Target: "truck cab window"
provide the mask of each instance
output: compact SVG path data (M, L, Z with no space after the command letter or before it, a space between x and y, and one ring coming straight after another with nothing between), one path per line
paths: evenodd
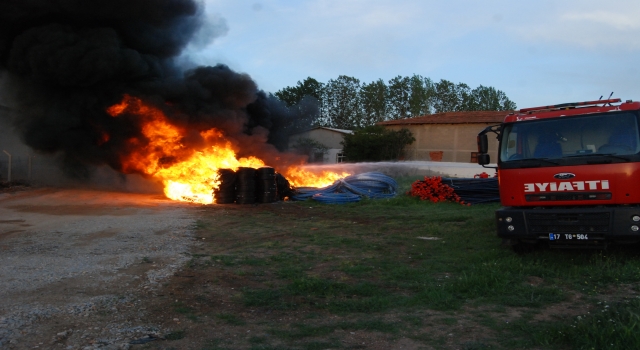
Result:
M627 121L621 120L623 121L616 121L615 125L612 130L606 144L602 145L598 150L599 153L611 153L624 155L629 154L633 154L637 152L638 140L637 131L634 136L635 126Z
M561 159L593 155L632 155L640 152L640 145L637 116L633 113L624 112L613 114L583 115L579 116L548 119L541 119L512 123L504 127L500 151L500 162L514 162L530 159Z
M562 153L563 154L561 145L559 143L560 137L552 131L548 131L538 136L538 139L533 156L536 158L555 158L562 157Z

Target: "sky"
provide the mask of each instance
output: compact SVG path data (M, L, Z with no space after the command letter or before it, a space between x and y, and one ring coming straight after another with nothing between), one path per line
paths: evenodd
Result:
M200 40L209 44L195 43L184 52L184 59L199 65L225 64L236 71L250 75L262 90L272 93L310 77L324 83L341 75L353 76L365 84L380 79L387 81L397 76L422 75L436 82L442 79L475 87L480 85L491 86L502 91L521 108L560 103L596 100L611 93L622 100L640 100L640 0L546 0L526 1L504 0L422 0L264 0L202 0L211 25L208 35L214 40Z

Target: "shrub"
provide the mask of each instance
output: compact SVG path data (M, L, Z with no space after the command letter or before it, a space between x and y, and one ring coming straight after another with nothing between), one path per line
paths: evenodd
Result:
M409 145L416 140L408 129L402 129L397 131L389 130L382 126L375 125L356 130L353 134L345 135L343 143L343 150L344 154L349 161L370 161L399 160L403 155L405 146Z

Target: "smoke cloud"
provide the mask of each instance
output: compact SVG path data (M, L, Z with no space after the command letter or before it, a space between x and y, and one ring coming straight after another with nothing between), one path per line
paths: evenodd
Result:
M283 161L278 152L284 148L288 134L309 126L315 108L312 103L296 109L287 108L271 95L259 90L255 83L248 75L235 72L223 65L200 67L184 71L176 62L179 55L189 44L192 48L205 46L229 31L226 22L222 17L205 17L202 2L191 0L11 0L0 2L0 99L17 112L13 122L23 141L36 151L58 155L67 174L79 178L88 177L92 168L105 165L121 171L120 157L128 152L126 140L141 136L140 120L133 118L114 118L105 113L108 107L119 102L125 94L136 96L162 110L172 122L189 130L183 142L195 146L202 142L197 135L201 131L215 126L241 149L239 156L252 155L261 157L266 161Z

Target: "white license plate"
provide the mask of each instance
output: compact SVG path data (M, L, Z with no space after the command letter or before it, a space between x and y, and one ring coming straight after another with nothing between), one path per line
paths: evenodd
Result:
M553 241L556 240L588 240L588 234L569 234L559 233L561 234L550 233L549 235L549 239Z

